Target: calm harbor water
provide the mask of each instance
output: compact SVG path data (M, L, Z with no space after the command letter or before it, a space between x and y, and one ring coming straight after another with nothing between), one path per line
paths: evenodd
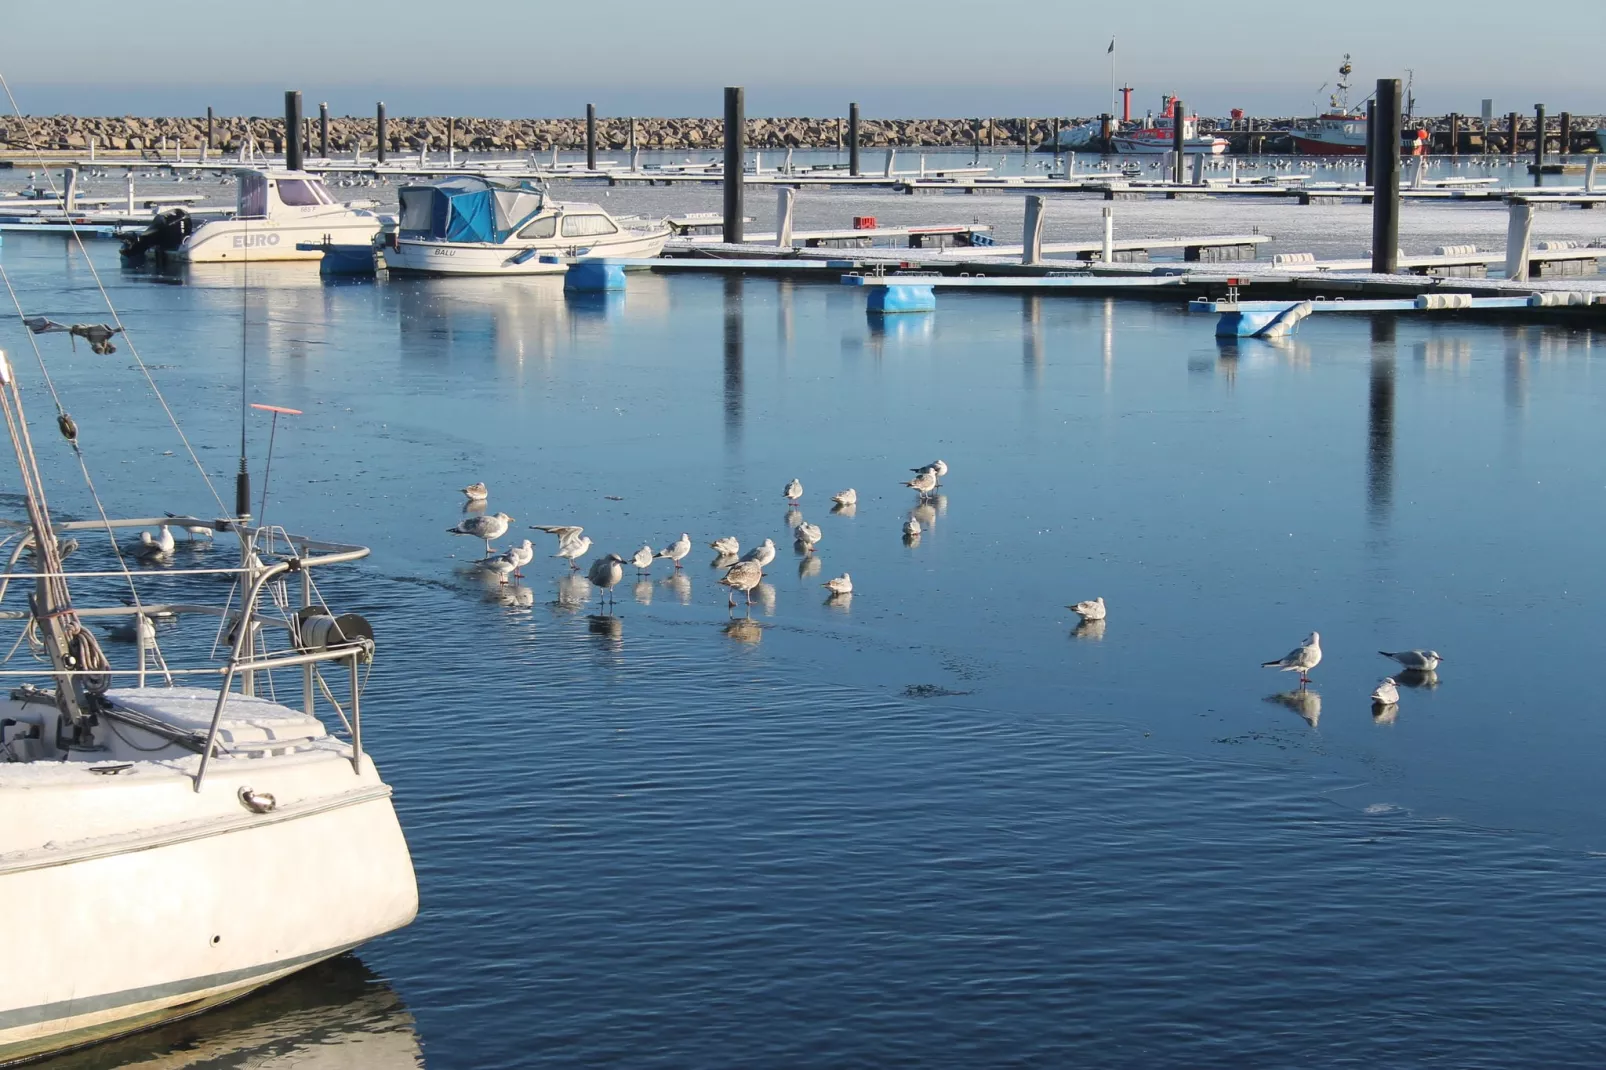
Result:
M1606 850L1601 704L1590 696L1606 570L1596 546L1606 504L1606 380L1595 377L1603 339L1590 333L1461 322L1314 317L1289 344L1217 345L1209 318L1146 302L944 294L935 315L876 321L847 287L752 278L632 275L623 297L566 299L558 279L322 283L302 265L167 274L120 269L113 246L94 245L95 266L215 481L226 488L237 442L242 314L253 399L307 411L279 428L267 517L290 528L375 546L335 592L380 634L364 739L393 785L421 880L422 912L414 926L227 1011L49 1066L260 1066L327 1057L365 1066L1598 1065L1605 1056ZM114 512L217 508L128 361L51 339L46 351ZM613 618L581 605L544 535L525 587L498 592L466 573L477 547L452 536L463 484L483 478L516 524L583 523L603 552L695 538L683 577L625 578ZM93 321L104 309L86 265L60 240L7 236L0 258L28 313ZM706 542L727 534L781 546L751 611L728 612ZM1394 720L1375 721L1366 696L1393 665L1375 653L1417 645L1446 654L1437 687L1406 689ZM953 467L916 546L899 538L914 501L905 470L939 456ZM1314 628L1327 652L1308 694L1260 666ZM781 484L803 480L802 515L825 529L817 564L792 552ZM57 442L49 442L57 510L90 511ZM1082 629L1064 604L1101 594L1111 606L1105 629ZM848 570L857 590L848 604L827 602L821 582ZM32 359L15 319L0 325L0 347ZM830 492L858 489L854 515L831 515ZM252 425L259 474L267 424Z

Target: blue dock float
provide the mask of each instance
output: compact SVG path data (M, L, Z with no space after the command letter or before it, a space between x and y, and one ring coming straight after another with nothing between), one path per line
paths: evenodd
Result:
M1288 334L1307 316L1318 313L1404 313L1503 310L1568 307L1606 304L1606 295L1584 291L1542 291L1536 293L1497 297L1476 297L1468 293L1426 293L1403 299L1348 299L1293 301L1257 301L1194 299L1188 306L1190 312L1219 314L1215 332L1218 337L1279 337Z
M371 243L351 244L337 244L325 242L297 242L297 251L319 251L323 253L319 267L320 275L327 277L371 277L377 275L376 247Z

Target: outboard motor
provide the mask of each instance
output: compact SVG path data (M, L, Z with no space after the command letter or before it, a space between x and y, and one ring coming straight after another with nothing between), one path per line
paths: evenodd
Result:
M183 208L179 207L160 212L142 233L124 238L120 253L125 260L137 262L144 259L147 251L154 249L159 255L175 251L194 230L193 217Z

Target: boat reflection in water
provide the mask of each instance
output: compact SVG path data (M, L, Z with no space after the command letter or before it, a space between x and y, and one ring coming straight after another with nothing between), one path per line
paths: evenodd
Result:
M355 956L345 955L307 969L238 1002L194 1017L30 1065L41 1070L116 1070L123 1067L145 1070L178 1070L184 1068L275 1070L401 1070L425 1066L414 1019L397 993Z

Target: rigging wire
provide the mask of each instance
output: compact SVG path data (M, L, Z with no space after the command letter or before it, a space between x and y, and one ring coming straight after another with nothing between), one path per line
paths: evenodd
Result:
M230 512L184 432L177 418L153 378L148 367L139 354L136 343L125 327L115 306L88 251L81 233L67 212L66 218L71 238L75 242L116 326L118 327L139 370L169 420L185 450L217 504L222 516L229 516ZM33 143L31 128L24 118L4 74L0 72L0 86L28 141L27 147L33 150L52 194L60 196L52 171L48 167L39 147Z

